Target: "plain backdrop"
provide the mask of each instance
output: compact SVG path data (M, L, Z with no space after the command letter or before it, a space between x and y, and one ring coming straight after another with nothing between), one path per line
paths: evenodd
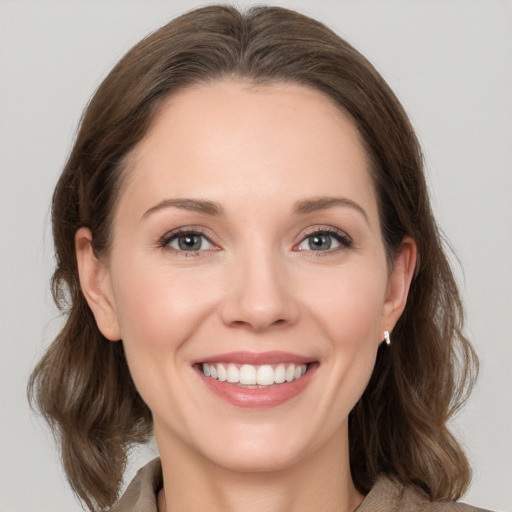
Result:
M297 9L326 23L362 51L385 77L404 104L423 144L434 209L441 225L462 265L453 258L468 313L468 331L482 360L480 381L466 408L454 421L454 428L464 443L475 469L474 482L464 501L495 510L512 510L512 170L512 2L494 0L387 0L375 1L285 0L271 3ZM67 485L51 435L27 405L25 390L30 371L61 322L48 294L54 256L48 218L51 192L69 152L81 112L93 91L115 62L143 36L188 9L202 4L193 0L10 1L0 0L0 411L0 512L74 512L81 509ZM156 451L152 448L135 451L127 478Z

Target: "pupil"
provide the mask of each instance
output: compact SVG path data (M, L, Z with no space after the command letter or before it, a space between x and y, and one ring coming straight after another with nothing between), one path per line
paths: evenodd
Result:
M322 234L318 234L311 237L310 236L309 242L311 250L329 249L331 245L331 241L329 235Z
M188 235L184 235L179 238L179 243L180 249L191 251L189 250L196 251L201 248L201 238L197 235L190 234Z

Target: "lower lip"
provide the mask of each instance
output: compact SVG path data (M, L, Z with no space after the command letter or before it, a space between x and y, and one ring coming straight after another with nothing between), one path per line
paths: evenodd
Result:
M287 382L262 388L249 388L238 386L240 385L220 381L206 376L198 368L198 373L208 388L216 395L225 401L238 407L260 409L276 407L292 399L301 393L309 384L318 365L316 364L310 364L307 372L300 378L291 382Z

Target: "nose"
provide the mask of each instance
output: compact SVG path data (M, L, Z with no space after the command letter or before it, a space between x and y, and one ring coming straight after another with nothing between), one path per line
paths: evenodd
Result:
M253 254L241 258L227 271L229 275L223 301L220 307L220 314L225 325L233 327L243 327L258 332L273 328L294 324L297 320L299 315L299 308L293 292L293 280L276 255Z

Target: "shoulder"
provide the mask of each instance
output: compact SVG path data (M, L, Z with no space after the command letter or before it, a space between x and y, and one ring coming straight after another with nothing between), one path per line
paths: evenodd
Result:
M159 458L153 460L141 468L131 482L122 496L108 512L132 512L136 510L138 512L157 512L157 506L156 495L162 486L162 470Z
M356 512L468 512L490 512L483 509L462 503L447 501L437 501L433 502L429 500L427 495L420 489L414 486L405 486L386 477L379 477L374 486L358 508Z
M431 502L425 493L415 486L405 486L386 477L379 477L374 486L355 512L489 512L489 511L461 503L442 501ZM121 498L108 512L157 512L157 505L156 496L162 485L162 470L160 460L156 458L139 470Z

